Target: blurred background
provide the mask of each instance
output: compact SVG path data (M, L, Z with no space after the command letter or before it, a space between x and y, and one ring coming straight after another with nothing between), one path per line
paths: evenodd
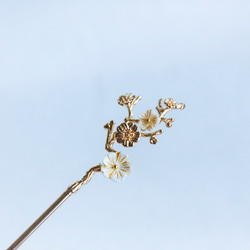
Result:
M152 145L144 137L132 148L124 148L120 145L115 144L116 149L127 154L133 166L133 173L122 183L115 183L96 173L91 182L74 195L25 242L20 249L53 250L87 249L92 250L122 250L133 249L152 250L250 250L250 192L249 106L250 6L250 1L84 1L9 1L1 0L0 5L0 189L1 196L0 217L0 248L5 249L71 184L82 177L89 168L101 162L107 154L104 148L107 131L102 127L113 118L118 126L127 114L126 108L118 105L117 100L120 95L130 93L142 96L142 100L134 107L135 117L149 109L155 109L159 99L171 97L186 104L186 109L173 111L168 114L176 119L172 128L166 128L163 123L157 127L164 130L156 145Z

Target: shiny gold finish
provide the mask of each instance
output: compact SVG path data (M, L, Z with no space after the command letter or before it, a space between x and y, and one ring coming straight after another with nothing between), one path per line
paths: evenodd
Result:
M90 170L86 172L86 173L82 178L81 180L77 181L70 186L69 187L70 191L73 193L77 192L82 186L87 184L91 179L96 172L101 172L101 164L100 164L96 166L91 168Z
M107 135L106 143L105 145L105 149L109 152L117 152L113 149L113 145L115 141L115 137L116 133L115 131L114 134L113 132L115 123L114 122L113 120L111 121L104 126L104 128L108 130ZM113 134L112 136L112 132Z
M115 140L116 138L117 143L123 144L123 146L128 147L133 147L134 143L138 142L140 138L140 133L138 130L138 126L135 124L131 122L124 122L117 127L117 131L115 135Z
M118 152L113 148L113 144L116 142L121 144L125 147L133 147L135 142L136 143L139 141L140 137L148 137L150 138L149 142L152 144L156 144L158 140L154 137L163 133L161 129L151 133L144 133L145 130L152 130L156 125L159 120L159 123L164 122L169 129L174 121L174 118L166 118L164 117L170 110L175 109L179 109L181 110L185 108L185 104L177 102L171 98L168 98L163 101L161 98L156 109L158 111L159 117L156 116L152 111L153 110L148 110L140 115L140 119L135 119L133 116L132 110L135 104L137 104L141 98L140 96L136 97L135 95L130 94L126 94L118 97L118 104L122 106L126 106L128 110L128 117L124 117L124 122L117 127L115 132L113 132L115 123L112 120L103 127L108 130L105 148L108 152ZM142 133L138 131L137 123L140 123Z
M119 105L123 106L127 106L129 114L128 119L129 120L133 119L133 116L132 109L136 103L137 104L140 101L141 97L142 96L135 97L137 96L131 94L131 93L129 94L123 95L119 97L118 102Z
M166 113L173 109L179 109L181 110L185 108L185 104L181 103L177 103L176 101L171 98L168 98L164 100L164 103L163 100L164 99L160 99L157 107L156 108L159 114L160 123L162 120L165 123L166 127L170 128L171 127L173 122L174 122L174 118L165 118L163 117L167 114ZM166 107L163 107L163 103L165 106Z
M159 135L163 133L163 130L159 129L161 130L154 131L156 132L148 133L141 133L141 137L150 137L150 143L152 144L156 144L158 140L155 138L155 135Z

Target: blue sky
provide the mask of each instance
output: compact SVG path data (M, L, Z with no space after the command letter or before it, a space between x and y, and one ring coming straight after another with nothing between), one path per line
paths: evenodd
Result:
M72 183L81 178L88 169L102 161L107 153L105 149L106 131L102 126L113 119L118 126L127 114L126 108L117 105L117 97L126 93L141 95L143 99L133 108L136 115L156 107L159 99L171 97L186 104L186 110L169 112L176 120L171 129L158 125L164 132L158 139L157 145L151 145L144 137L131 150L116 144L117 150L127 153L133 166L133 173L122 183L113 183L97 173L91 182L73 196L43 225L19 249L63 249L105 249L214 250L246 250L250 248L249 149L249 63L249 20L250 5L248 1L105 1L75 1L71 2L65 1L0 1L0 8L0 181L0 191L3 199L0 208L0 249L6 248Z

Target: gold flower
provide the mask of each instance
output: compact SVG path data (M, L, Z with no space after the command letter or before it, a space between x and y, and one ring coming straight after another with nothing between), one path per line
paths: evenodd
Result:
M142 131L148 130L152 130L156 125L158 121L158 117L151 111L153 110L147 110L146 113L142 113L140 116L140 126Z
M138 126L135 124L131 122L124 122L117 127L117 131L115 136L118 143L124 144L123 145L123 146L127 147L131 147L135 144L134 143L138 142L140 137L140 133L138 130Z
M118 100L118 104L122 106L126 105L131 104L136 97L136 96L131 94L128 94L120 96Z
M120 182L124 180L125 179L127 175L129 175L131 171L131 166L128 157L124 154L120 152L115 152L117 153L111 152L104 158L103 164L101 168L101 170L104 176L116 182Z
M141 99L140 95L139 97L137 97L134 95L130 93L128 94L127 94L120 96L118 100L117 101L119 105L123 106L127 105L125 106L133 106Z
M178 104L175 100L171 98L168 98L164 100L164 104L165 104L167 108L173 109L177 109L180 105L181 104Z

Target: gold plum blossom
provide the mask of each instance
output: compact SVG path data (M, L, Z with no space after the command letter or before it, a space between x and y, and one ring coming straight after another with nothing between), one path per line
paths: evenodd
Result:
M164 122L169 129L174 121L174 118L170 118L164 117L170 110L177 109L181 110L185 108L185 104L176 102L174 99L170 98L164 99L160 99L156 108L158 116L150 109L143 113L138 117L139 119L133 117L132 110L135 104L136 104L141 100L141 96L137 96L130 93L123 95L118 98L118 104L122 106L126 106L128 110L128 116L124 118L124 122L119 125L115 131L115 124L113 120L112 120L103 127L108 130L107 133L107 137L105 145L105 149L109 152L117 152L113 147L115 142L122 144L125 147L133 147L134 143L138 142L141 137L148 137L150 138L149 142L152 144L156 144L158 140L154 137L163 133L162 128L152 132L156 125ZM139 125L142 131L138 131L138 127ZM148 133L144 132L147 130L151 132Z
M124 106L129 106L133 105L133 106L142 98L138 97L135 97L137 96L133 95L130 93L131 94L127 94L120 96L118 100L117 101L119 105Z
M134 106L135 105L141 100L141 96L135 97L137 96L133 95L130 93L131 94L126 94L119 97L118 100L117 99L119 105L123 106L127 106L128 111L129 115L128 114L127 120L133 121L131 120L133 120L133 116L132 109Z
M131 122L124 122L117 127L117 131L115 135L118 143L123 144L123 146L128 147L132 147L134 144L135 143L139 141L140 137L140 133L138 130L138 126L135 124Z

